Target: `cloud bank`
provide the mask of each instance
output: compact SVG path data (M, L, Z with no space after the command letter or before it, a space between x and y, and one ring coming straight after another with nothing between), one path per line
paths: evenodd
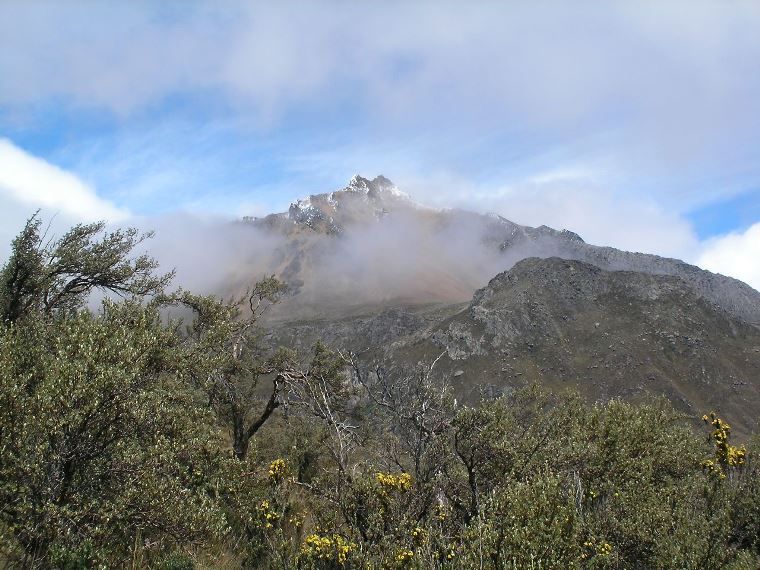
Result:
M759 174L751 150L760 130L760 8L758 2L590 2L580 5L548 1L525 3L398 2L356 3L324 0L313 2L256 3L246 2L162 4L135 2L6 3L0 10L0 104L19 109L57 99L75 107L104 109L126 118L177 98L201 98L231 112L239 123L267 129L324 116L339 124L348 117L375 140L431 133L420 144L469 145L473 139L507 137L516 143L499 152L532 154L538 149L584 155L621 155L627 175L671 177L671 187L659 188L673 199L691 203L695 181L723 177L718 194L737 181L724 178Z
M75 175L26 152L15 145L9 140L0 138L0 190L6 199L20 203L33 209L38 208L61 213L66 216L87 221L95 221L103 219L115 222L121 221L130 216L127 212L100 198L93 189Z
M98 196L97 192L74 174L30 154L4 139L0 139L0 201L4 218L0 235L3 255L25 219L38 208L53 222L52 231L59 234L74 223L104 219L113 224L126 224L157 231L157 237L146 245L165 270L177 269L177 284L194 290L231 295L265 275L282 271L287 247L287 240L236 222L232 216L211 216L178 212L156 216L135 216ZM487 189L451 179L420 180L411 188L422 201L498 212L511 220L525 225L567 228L582 235L587 242L683 258L709 270L736 277L760 290L760 222L746 230L700 242L687 221L652 204L634 200L626 204L616 203L588 170L549 171L514 186ZM350 295L357 303L368 303L375 299L418 299L463 300L496 273L508 268L515 261L494 254L481 247L482 227L463 218L452 227L416 226L402 215L376 227L350 230L342 240L318 240L305 249L314 259L302 259L308 281L301 288L301 300L342 302Z
M741 232L734 232L708 241L697 262L700 267L719 273L737 278L745 282L760 292L760 222Z
M25 221L37 210L41 210L43 218L50 224L49 230L51 235L60 234L76 223L104 220L116 223L125 222L129 217L129 212L99 197L95 190L74 174L29 153L18 147L8 140L0 138L0 258L4 259L9 254L11 241L21 229Z
M760 185L760 105L760 4L754 1L590 2L568 4L549 0L524 3L399 2L359 3L326 0L275 3L227 2L39 2L0 2L0 130L32 152L0 138L0 193L3 228L17 228L37 206L71 220L106 218L126 222L129 210L157 221L173 237L194 224L166 213L178 209L229 215L278 209L301 195L335 188L356 171L387 174L420 202L497 212L519 223L571 228L590 242L684 258L733 275L746 275L752 260L727 263L733 250L750 251L748 231L703 243L698 240L687 214ZM47 137L52 141L35 150L25 143ZM198 231L198 242L213 242L206 229ZM97 124L81 137L88 122Z

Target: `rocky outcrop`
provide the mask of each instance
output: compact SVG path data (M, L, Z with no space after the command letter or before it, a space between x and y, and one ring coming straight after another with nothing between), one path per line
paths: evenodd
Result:
M371 180L357 176L343 189L297 201L285 212L250 222L283 238L273 271L290 283L295 294L271 315L277 320L272 340L305 349L318 339L358 352L366 361L382 362L384 367L404 369L439 358L436 371L449 376L462 398L493 397L533 381L556 388L575 387L592 400L619 397L629 399L663 395L694 418L713 409L733 421L738 433L752 431L760 415L760 293L738 280L704 271L679 260L588 244L572 231L523 226L496 215L485 215L459 210L437 210L417 205L382 176ZM359 270L341 257L362 254L363 248L351 248L350 239L369 241L384 233L370 230L385 227L394 232L427 240L424 257L409 259L408 251L415 251L415 243L395 239L387 240L399 250L366 249L379 257ZM407 279L415 288L403 304L387 292L385 285ZM408 267L397 269L392 260L406 254ZM454 263L434 263L447 255ZM455 304L473 295L470 304Z
M449 377L460 398L473 401L483 396L492 398L533 382L555 389L575 388L593 401L620 397L629 400L664 396L691 418L715 410L734 424L738 435L751 432L760 418L760 330L697 293L690 282L677 276L631 271L610 271L586 262L553 257L524 259L496 276L465 305L414 306L366 309L362 315L278 323L271 341L306 349L318 339L359 354L370 369L375 365L400 373L437 359L436 373Z
M471 251L458 252L463 260L482 257L489 262L468 268L468 275L456 275L457 264L442 269L450 274L419 275L419 282L428 277L433 284L456 280L456 286L448 288L452 293L440 291L436 297L434 285L425 287L404 300L424 303L432 301L464 300L493 275L528 257L556 257L586 262L607 271L630 271L653 275L675 276L686 282L697 296L720 307L738 319L760 326L760 293L738 280L708 272L678 260L587 244L581 237L569 230L556 230L543 225L535 228L514 223L499 215L487 215L459 210L437 210L416 204L385 177L379 176L371 180L357 175L342 189L331 192L311 195L292 204L287 212L249 220L254 226L285 237L276 257L281 263L271 269L296 285L294 291L299 292L299 284L312 283L312 303L319 302L320 273L314 269L331 247L330 240L362 239L363 233L378 224L390 227L389 232L407 232L419 239L430 239L444 256L453 243L467 237ZM323 290L327 294L335 288L327 284ZM437 253L424 249L427 258Z
M445 349L448 358L439 365L447 372L465 371L457 381L462 392L478 393L485 388L495 393L534 381L551 386L574 386L592 399L625 398L665 395L679 408L692 415L718 410L730 418L746 433L753 429L760 416L760 331L697 293L691 283L678 277L630 271L609 271L585 262L555 258L529 258L500 274L475 294L468 308L437 325L426 338L411 339L408 345L395 353L394 358L401 362L424 352L429 358Z

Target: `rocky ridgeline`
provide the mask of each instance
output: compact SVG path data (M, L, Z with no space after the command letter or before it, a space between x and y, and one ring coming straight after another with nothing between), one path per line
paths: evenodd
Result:
M445 350L445 357L438 365L453 377L462 393L498 393L535 381L550 385L576 387L591 398L639 398L664 395L684 411L695 416L715 408L734 420L740 430L747 432L754 428L760 413L760 330L697 294L689 282L677 277L626 271L608 271L588 263L557 258L532 258L520 262L476 293L469 307L408 342L393 354L396 362L407 362L423 355L427 359Z
M287 213L272 214L263 218L246 218L246 221L265 228L275 228L287 232L297 228L307 228L319 233L341 234L348 226L376 221L392 211L414 207L408 196L402 192L389 180L381 175L371 180L355 175L345 187L339 190L327 193L313 194L306 198L300 199L291 204Z
M677 277L688 283L698 295L724 309L738 318L760 326L760 293L739 280L710 272L676 259L588 244L578 235L568 230L557 231L546 226L535 228L515 224L501 217L496 217L483 222L489 226L487 233L489 243L496 243L505 256L514 258L515 262L528 257L557 257L582 261L610 271L628 271L659 275L669 275Z
M498 270L505 270L522 259L530 257L557 257L587 262L605 270L639 272L656 275L671 275L686 281L698 296L719 306L741 320L760 325L760 293L738 280L706 271L678 260L649 254L630 252L588 244L578 235L568 230L557 230L544 226L535 228L514 223L501 216L480 214L461 210L435 210L415 203L383 175L370 180L357 175L342 189L332 192L312 195L293 203L287 212L247 220L258 227L290 238L279 257L284 261L277 271L295 283L309 282L308 268L314 242L308 240L317 236L339 236L349 228L363 228L380 223L388 216L403 215L409 224L418 223L438 232L442 227L455 228L460 227L478 236L477 245L488 252L498 252L501 260ZM495 271L483 277L482 284L493 275ZM320 251L326 248L320 243Z
M586 244L580 236L568 230L523 226L496 215L485 215L459 210L436 210L416 205L387 179L354 177L344 189L296 201L288 211L252 222L286 237L276 273L296 286L296 295L284 304L299 303L298 283L311 283L308 300L318 312L297 321L281 312L272 340L305 348L318 339L360 353L365 361L401 371L443 355L436 365L439 373L450 376L462 398L494 396L535 381L552 387L575 387L592 399L624 398L633 399L663 395L694 418L714 409L734 422L740 433L752 430L760 412L760 293L738 280L704 271L678 260ZM401 303L388 298L364 299L361 304L349 305L349 295L333 294L333 304L324 303L320 287L334 294L334 282L323 284L313 269L330 244L353 238L355 231L391 222L399 214L405 222L445 236L477 236L463 258L489 255L491 273L475 276L484 287L472 286L470 305L418 295L412 302ZM442 255L457 244L450 240L440 243ZM447 276L435 275L434 282ZM422 268L429 260L419 260Z

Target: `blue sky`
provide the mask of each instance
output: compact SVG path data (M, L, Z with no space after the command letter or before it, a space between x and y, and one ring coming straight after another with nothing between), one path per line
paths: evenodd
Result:
M354 173L386 175L423 204L497 212L520 223L572 228L590 242L677 257L760 285L760 109L760 5L756 2L549 2L213 2L27 2L9 0L0 5L0 201L4 243L36 206L60 213L62 221L101 216L123 223L186 212L198 217L258 214L281 210L298 197L341 187Z

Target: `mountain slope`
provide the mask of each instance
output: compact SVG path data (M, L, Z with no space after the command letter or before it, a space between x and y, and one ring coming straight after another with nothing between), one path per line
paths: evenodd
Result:
M400 370L438 358L437 371L450 377L462 399L496 395L534 381L550 386L574 386L592 400L619 397L631 399L664 394L679 408L695 417L714 409L732 421L739 432L751 432L760 415L760 293L738 280L707 272L678 260L587 244L574 232L518 225L500 216L456 210L438 210L418 205L382 176L371 181L357 176L344 189L296 201L287 212L247 221L255 229L280 237L270 269L291 284L294 294L269 316L273 341L307 349L317 338L361 354L362 361Z
M696 416L714 409L726 415L745 433L755 428L760 415L760 331L698 295L687 281L676 277L625 271L607 271L587 263L556 258L529 258L495 277L487 286L476 293L468 307L421 334L412 335L402 344L389 350L385 356L400 365L431 359L442 352L446 354L439 362L439 371L451 375L460 394L471 397L483 390L490 395L535 381L551 386L575 386L592 399L624 398L634 399L648 395L665 395L679 408Z
M694 418L714 409L732 422L739 434L753 432L760 417L760 330L696 294L689 282L677 277L626 271L608 271L584 262L554 258L529 258L493 278L486 287L478 290L469 304L397 306L353 315L284 322L275 325L271 341L306 349L318 339L358 354L370 371L377 364L401 374L421 362L429 363L437 359L436 372L451 379L459 397L473 402L482 395L492 397L533 382L555 388L574 387L593 401L619 397L630 400L663 395Z
M527 257L557 257L588 262L602 269L632 271L656 275L671 275L684 280L698 296L720 307L740 320L760 325L760 293L738 280L708 272L678 260L587 244L574 232L541 226L536 228L519 225L497 215L485 215L459 210L438 210L418 205L381 175L371 181L356 175L345 188L294 202L287 212L246 220L251 226L282 239L267 270L276 273L294 288L289 310L302 314L342 313L354 307L360 312L373 303L379 306L396 303L465 302L493 276Z

